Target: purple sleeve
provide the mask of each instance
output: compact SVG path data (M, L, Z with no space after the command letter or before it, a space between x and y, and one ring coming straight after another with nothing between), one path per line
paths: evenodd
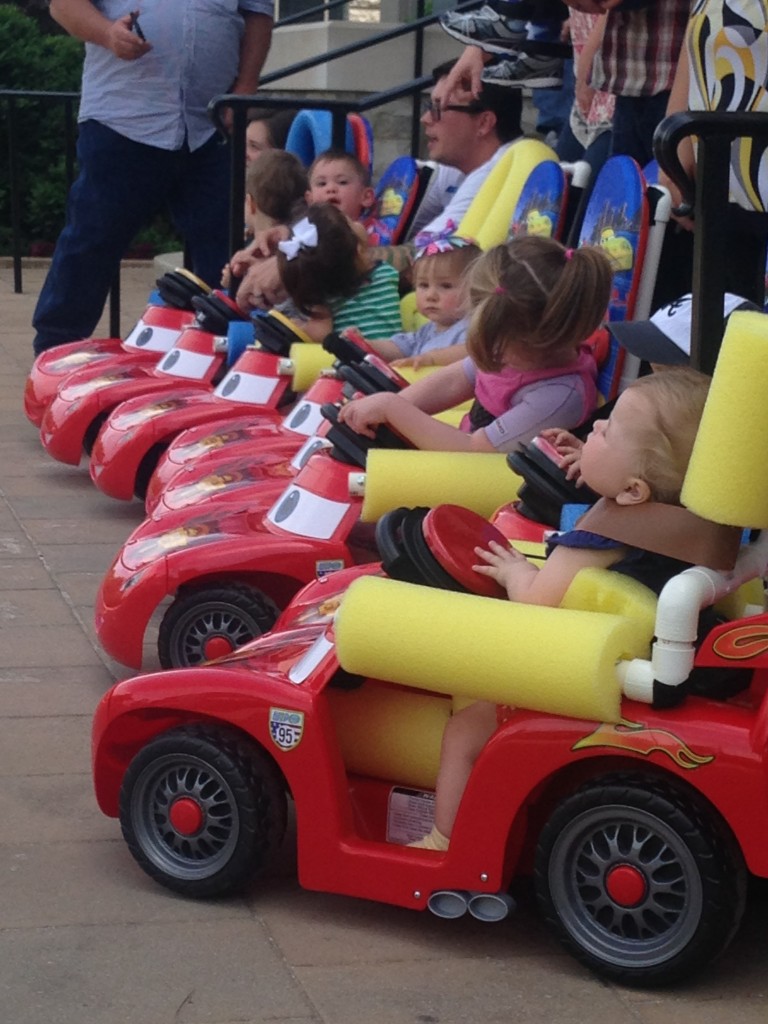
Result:
M501 452L515 451L518 443L528 441L543 429L553 427L572 429L582 422L586 413L586 399L582 379L576 374L541 381L520 389L511 408L496 419L487 427L483 428L489 441L495 449Z

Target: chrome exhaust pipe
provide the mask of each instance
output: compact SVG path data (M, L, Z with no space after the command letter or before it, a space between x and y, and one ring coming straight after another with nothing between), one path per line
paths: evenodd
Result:
M438 917L446 919L455 919L463 916L467 910L469 893L461 890L439 890L432 893L427 900L427 908Z
M471 894L468 902L467 909L472 916L481 921L496 922L504 919L517 907L514 900L507 892L497 893L479 893Z

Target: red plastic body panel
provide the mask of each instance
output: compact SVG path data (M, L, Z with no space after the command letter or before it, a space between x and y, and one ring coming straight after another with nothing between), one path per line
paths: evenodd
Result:
M41 426L41 440L48 453L57 460L74 465L79 465L87 430L97 418L113 409L121 402L139 395L148 396L164 391L177 382L186 387L199 386L201 391L212 390L214 379L223 367L224 355L213 351L214 335L191 326L184 329L172 349L157 362L150 364L137 364L94 375L89 368L68 376L45 412Z
M552 528L528 518L521 514L515 501L500 507L491 518L491 522L505 537L534 542L543 542L548 534L552 533Z
M209 502L197 516L185 509L145 521L131 534L104 578L97 597L95 615L97 635L104 649L120 662L139 669L141 663L143 637L151 615L162 599L184 585L224 579L251 581L283 608L299 588L319 575L359 562L379 560L375 549L352 547L349 536L359 519L361 499L349 497L349 474L357 470L321 451L313 456L287 488L281 480L272 490L265 481L260 504L249 507Z
M41 425L44 412L67 377L74 372L88 371L94 374L101 374L134 362L152 365L173 346L183 328L191 323L194 317L194 313L167 307L150 305L125 339L92 339L75 341L44 352L35 360L25 386L24 403L26 416L37 426Z
M300 592L271 632L211 666L143 676L116 685L99 704L93 727L93 773L99 805L107 815L117 815L119 788L129 761L154 735L193 719L227 724L256 740L276 762L296 803L299 879L304 887L421 909L432 892L443 888L496 892L506 887L525 862L525 853L536 840L536 828L557 800L583 782L620 771L676 780L680 791L697 792L730 827L752 874L768 877L768 773L765 768L768 709L765 673L757 673L749 690L727 703L692 697L675 709L659 710L625 700L622 723L611 725L524 711L515 711L493 736L478 758L458 813L449 851L441 856L385 842L387 792L399 779L376 780L346 775L326 691L336 667L330 612L324 612L360 572L376 571L369 567L341 572ZM289 750L281 749L269 730L270 708L299 713L302 721L301 740ZM365 724L372 745L376 743L378 723L369 719Z
M236 412L246 407L254 417L280 422L283 414L277 407L288 395L291 378L279 373L279 357L248 349L224 378L214 392L202 392L200 386L189 387L176 385L154 396L149 403L143 395L127 400L114 409L101 429L90 459L90 474L95 485L104 493L117 499L130 500L134 495L136 475L143 458L155 444L164 444L187 427L219 420L227 411ZM237 395L255 393L264 396L265 402L240 401Z
M320 411L321 404L336 402L340 397L344 381L331 377L323 377L316 380L280 423L241 415L186 429L171 441L167 450L163 453L150 481L146 501L147 512L151 514L158 506L166 489L180 483L187 486L196 478L220 472L220 468L249 455L260 456L268 452L295 453L324 423Z

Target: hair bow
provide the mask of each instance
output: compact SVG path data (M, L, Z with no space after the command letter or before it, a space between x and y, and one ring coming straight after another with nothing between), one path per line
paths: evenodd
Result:
M316 226L305 217L294 225L291 239L278 242L277 249L284 253L288 261L293 260L299 253L302 248L315 248L318 244L318 235Z
M426 256L431 256L463 248L469 245L476 244L473 240L456 234L456 224L450 219L441 232L434 233L425 231L418 234L414 240L415 249L414 261Z

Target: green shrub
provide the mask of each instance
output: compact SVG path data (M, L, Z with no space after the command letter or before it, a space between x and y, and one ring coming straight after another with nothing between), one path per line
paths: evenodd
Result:
M23 253L50 250L64 224L67 187L65 158L66 122L64 102L56 99L30 98L14 101L15 146L18 179L21 189L21 240ZM79 93L84 49L80 41L65 34L46 34L46 5L27 4L29 14L14 6L0 2L0 82L8 90ZM9 103L0 99L0 133L4 155L0 167L0 254L10 254L12 243L11 224L10 169L8 142ZM165 218L158 218L136 241L149 243L142 251L160 251L181 248L177 236ZM71 128L73 141L76 136L77 99L71 103Z

